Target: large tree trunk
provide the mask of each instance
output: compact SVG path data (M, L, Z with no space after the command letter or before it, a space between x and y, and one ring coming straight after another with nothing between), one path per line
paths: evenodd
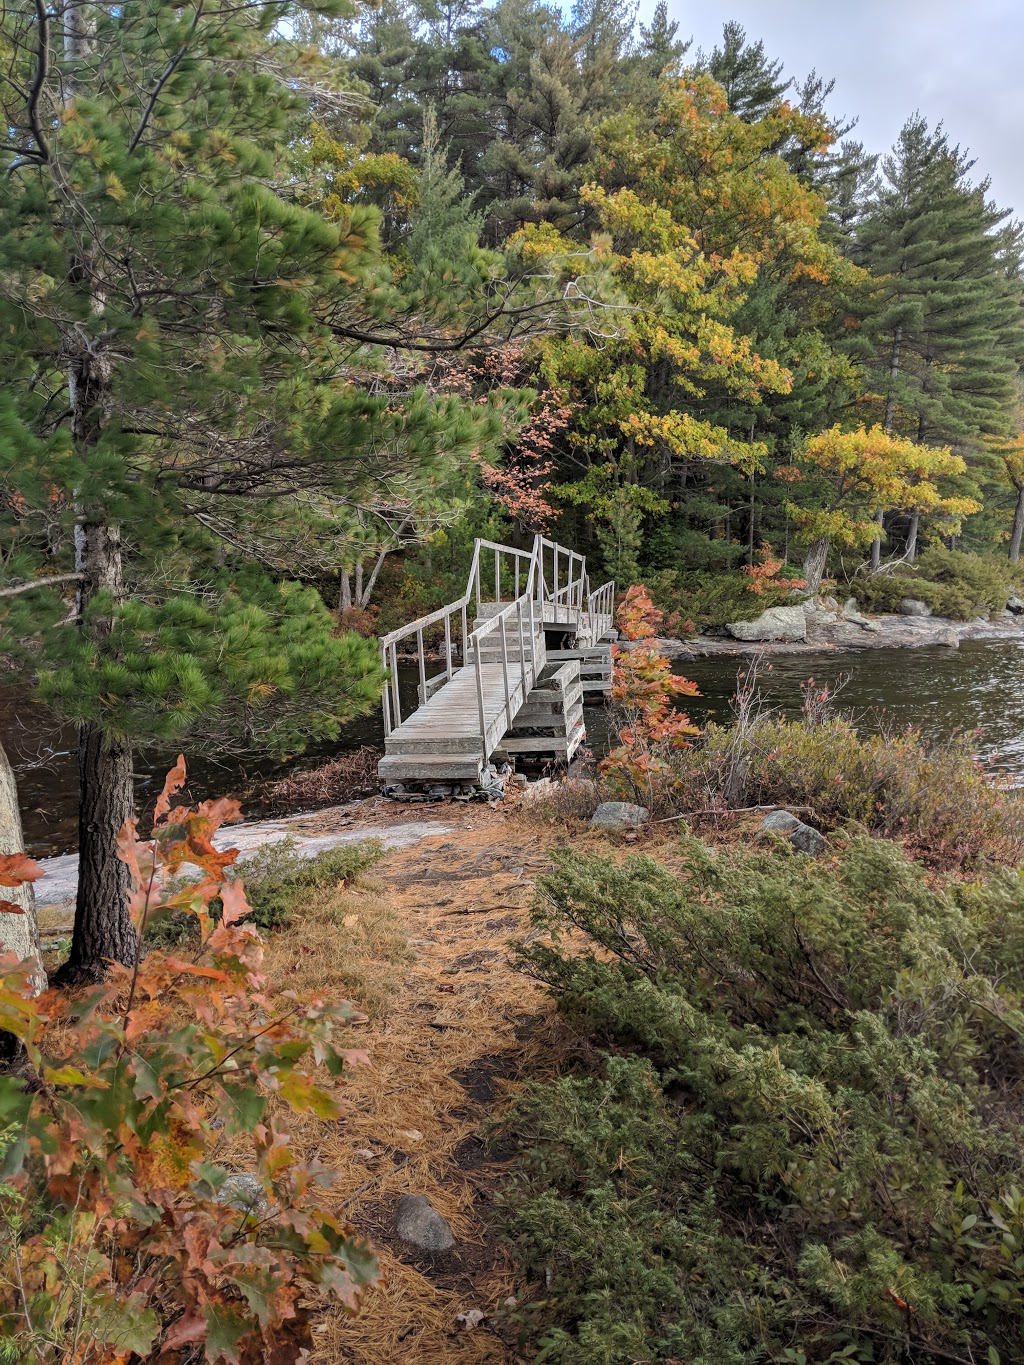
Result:
M821 537L813 542L809 548L804 562L803 573L807 583L807 590L813 594L819 591L826 567L831 542L829 537Z
M79 872L73 940L69 958L57 975L58 984L69 985L102 979L111 961L132 965L138 957L138 935L127 910L131 882L127 866L117 856L117 837L125 822L132 817L134 801L131 746L89 723L79 729L80 804L79 809Z
M903 327L901 323L895 330L890 366L890 385L887 393L883 423L883 430L887 435L891 435L895 422L896 408L895 388L900 372ZM884 509L880 509L875 517L881 529L871 546L870 561L871 572L878 572L881 562L882 541L884 532Z
M1019 561L1024 530L1024 483L1017 490L1017 501L1014 516L1013 526L1009 546L1009 560L1015 563Z
M63 986L102 979L112 959L130 966L138 959L139 943L128 912L129 872L117 855L117 835L134 813L132 749L127 741L90 721L79 730L79 872L71 956L54 978ZM122 548L119 529L105 522L101 509L81 507L75 538L76 569L81 575L77 597L79 624L102 649L113 624L107 616L85 622L86 609L99 593L109 593L116 604L124 597ZM87 349L72 358L69 374L73 435L84 454L99 442L109 392L110 370L104 356Z
M906 558L909 562L913 562L916 557L919 531L919 526L920 514L916 511L912 514L909 528L906 551Z
M14 955L32 971L31 984L34 995L46 990L47 980L42 960L33 888L29 883L17 888L5 887L0 892L2 898L21 907L23 914L0 913L0 952ZM24 847L17 791L13 772L4 749L0 744L0 855L23 852ZM0 1065L8 1067L22 1055L21 1041L14 1035L0 1030Z
M131 966L138 958L139 943L128 912L129 871L117 856L117 835L134 812L131 744L90 721L79 728L79 874L71 955L55 978L61 986L99 980L112 959ZM119 527L109 524L104 506L76 500L75 567L80 576L77 600L78 625L102 649L113 627L110 617L85 621L86 610L99 593L109 593L116 604L124 598L122 548ZM68 390L72 437L78 454L87 462L101 441L110 405L113 378L111 357L95 331L79 327L69 335ZM77 92L81 63L92 55L95 45L95 12L90 5L73 5L64 9L64 86L69 102ZM88 245L69 260L69 280L82 291L94 320L104 314L106 299Z

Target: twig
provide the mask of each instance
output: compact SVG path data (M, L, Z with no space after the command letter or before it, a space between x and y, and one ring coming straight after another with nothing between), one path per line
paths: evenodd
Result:
M743 813L753 813L783 809L791 813L796 812L803 814L816 814L815 809L807 806L788 806L782 807L777 803L772 805L759 805L746 807L724 808L708 808L689 811L670 817L665 817L652 822L656 824L675 822L695 816L708 815L729 815Z

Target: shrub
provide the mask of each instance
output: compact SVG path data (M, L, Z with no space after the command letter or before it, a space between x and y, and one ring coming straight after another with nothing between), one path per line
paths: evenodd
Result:
M851 820L865 825L872 833L908 841L922 857L939 866L969 866L984 858L1015 865L1024 857L1024 795L984 769L973 754L969 735L932 745L918 731L860 735L848 720L835 716L788 721L769 715L743 715L737 724L724 727L711 722L689 748L673 750L664 772L656 774L649 798L658 813L720 812L753 806L786 806L809 809L814 822L831 829ZM810 686L806 695L815 704L820 693Z
M312 892L349 884L383 856L384 850L378 840L370 839L336 847L310 857L302 856L294 839L286 838L261 849L237 868L228 870L225 877L230 881L243 876L250 908L250 922L263 931L285 928L292 922ZM147 922L145 937L146 949L173 947L196 942L199 926L190 911L174 911ZM216 922L222 907L218 897L210 903L210 913ZM187 886L189 878L181 878L180 885Z
M288 1110L334 1120L339 1116L338 1079L345 1065L363 1056L339 1050L337 1026L360 1017L349 1006L290 995L280 1004L269 996L261 969L262 948L241 883L224 876L237 851L216 852L210 837L238 805L224 801L171 809L171 798L185 780L180 760L157 804L152 839L141 842L129 824L119 846L133 878L132 919L141 935L151 919L183 910L199 924L193 953L149 952L134 970L114 964L106 983L73 1001L52 990L34 999L22 971L8 958L0 969L0 1026L24 1041L23 1074L0 1076L4 1184L0 1191L0 1333L19 1361L111 1364L139 1359L223 1361L243 1365L298 1359L310 1344L309 1305L322 1297L353 1307L377 1274L373 1255L327 1207L325 1174L299 1160L282 1119ZM251 1170L240 1185L216 1158L219 1142L244 1133L252 1149ZM182 887L177 876L186 862L201 869L202 879ZM209 912L215 898L222 904L218 923Z
M930 546L913 564L900 565L892 572L874 573L860 572L851 581L851 589L862 608L879 612L897 612L901 601L909 596L921 600L937 615L962 620L989 615L1004 608L1013 590L1013 567L1006 560L949 550L938 544Z
M312 857L304 856L292 839L286 839L261 849L238 869L238 875L244 879L252 909L251 921L262 930L269 930L287 926L301 911L302 904L310 892L350 883L384 856L384 847L378 840L369 839L328 849Z
M614 725L620 742L598 766L602 776L616 793L644 800L664 778L672 751L700 732L674 704L675 698L698 694L694 683L673 674L668 659L658 650L655 637L662 621L662 613L655 609L646 588L635 585L628 590L617 609L616 624L621 634L632 644L628 647L612 646L613 672L611 689Z
M704 572L683 574L665 570L649 576L649 585L653 598L665 615L664 634L678 638L733 621L756 619L766 608L788 601L792 589L803 585L804 580L778 577L775 570L766 576L758 565L754 574L741 570L723 573Z
M715 852L688 838L671 872L642 856L624 864L559 850L555 870L541 881L532 942L518 951L521 966L546 984L583 1037L583 1073L528 1087L509 1120L524 1153L523 1172L504 1200L511 1234L525 1270L546 1282L537 1300L520 1310L538 1359L565 1365L622 1365L633 1361L719 1365L796 1362L1010 1361L1024 1359L1024 1173L1020 1148L1024 966L1024 884L1014 872L938 889L890 843L858 836L843 843L834 864L817 863L786 848Z

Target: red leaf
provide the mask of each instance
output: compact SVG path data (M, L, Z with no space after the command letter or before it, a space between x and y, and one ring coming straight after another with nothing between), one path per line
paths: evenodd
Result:
M207 1323L204 1318L191 1315L187 1313L173 1323L165 1335L161 1344L164 1350L176 1349L185 1345L205 1340L207 1331Z
M183 755L179 755L176 764L168 773L161 793L156 803L154 814L154 824L158 822L166 815L170 808L171 797L181 789L186 779L186 767Z
M21 851L16 853L0 855L0 886L15 887L37 880L44 875L43 869Z
M219 893L223 908L222 923L227 926L244 918L251 913L251 908L247 902L243 883L237 882L225 882L220 889Z
M8 900L0 900L0 913L19 914L25 914L24 908Z

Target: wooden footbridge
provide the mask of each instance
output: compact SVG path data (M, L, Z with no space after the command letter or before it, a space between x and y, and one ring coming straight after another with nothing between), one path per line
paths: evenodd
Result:
M583 699L586 692L607 695L611 680L611 639L613 635L614 582L591 591L585 558L539 535L530 552L477 539L466 591L460 599L382 638L382 656L389 675L383 694L385 753L377 768L384 787L450 784L457 787L487 785L491 766L522 755L568 762L585 737ZM399 685L399 663L414 663L419 667L415 704L403 706ZM428 677L428 659L441 659L442 670Z

